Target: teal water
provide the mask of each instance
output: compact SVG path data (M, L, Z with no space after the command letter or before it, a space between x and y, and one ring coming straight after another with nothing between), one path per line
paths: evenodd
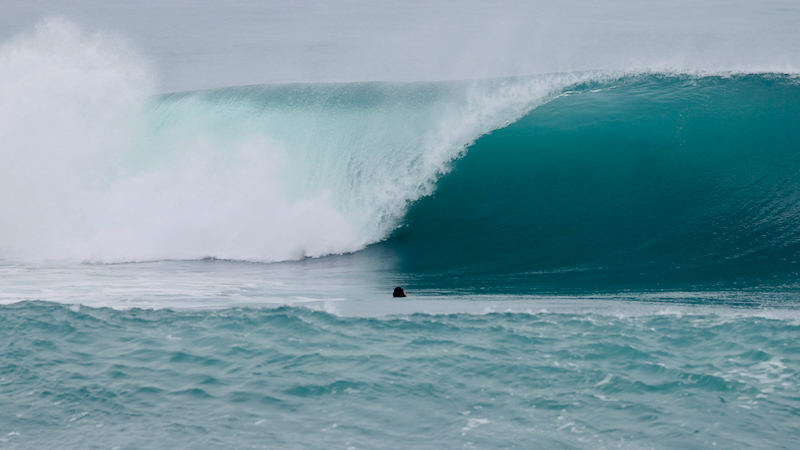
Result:
M747 311L684 315L674 312L636 316L572 313L411 314L376 318L344 317L297 307L270 309L226 309L211 311L111 310L35 302L5 306L0 309L0 380L2 443L4 448L552 448L793 448L798 434L800 359L798 320L778 314L760 316Z
M768 76L715 77L646 76L576 86L512 124L477 140L464 158L455 162L453 171L438 181L436 193L413 204L403 225L385 245L401 254L401 269L431 278L431 285L480 286L494 292L521 293L560 291L671 289L711 285L719 287L776 285L797 280L800 245L800 85L794 77Z

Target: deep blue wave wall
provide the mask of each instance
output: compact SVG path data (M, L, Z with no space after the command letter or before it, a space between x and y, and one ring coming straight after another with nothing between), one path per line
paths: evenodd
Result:
M800 83L791 77L767 75L723 77L648 76L631 78L609 84L580 86L535 110L517 122L479 139L438 184L436 193L413 204L403 227L381 246L399 254L400 270L442 283L446 280L498 290L538 290L554 284L593 289L662 288L701 284L756 285L789 283L797 276L800 253Z

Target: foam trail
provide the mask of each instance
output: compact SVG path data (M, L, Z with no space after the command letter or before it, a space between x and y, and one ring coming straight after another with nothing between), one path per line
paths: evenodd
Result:
M442 273L457 273L468 289L478 283L464 273L483 274L484 282L498 290L510 285L516 294L523 283L540 292L549 281L560 288L586 283L588 289L637 283L637 288L712 282L778 284L796 281L800 233L797 200L800 189L798 147L800 140L800 86L796 78L772 74L713 77L645 75L572 87L565 95L539 107L515 123L477 141L449 176L439 180L436 195L416 202L405 218L408 224L383 246L396 249L403 255L402 271L432 275L432 285L443 286ZM492 276L516 274L513 282Z

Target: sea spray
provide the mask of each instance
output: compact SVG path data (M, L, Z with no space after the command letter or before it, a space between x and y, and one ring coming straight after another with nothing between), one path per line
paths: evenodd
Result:
M22 37L4 47L3 57L12 69L3 85L3 113L10 118L3 133L4 165L2 256L26 259L73 259L111 262L211 257L263 261L279 261L351 252L387 237L399 225L409 203L433 192L436 181L477 137L509 123L571 84L602 75L590 73L496 80L407 84L373 83L255 86L155 96L150 95L147 73L119 42L102 35L88 35L61 21L45 22L34 35Z
M85 226L87 216L97 211L102 191L116 175L123 154L130 150L140 129L142 109L153 92L151 76L146 62L123 39L112 35L86 32L67 22L53 19L42 22L33 33L22 35L0 46L0 197L0 249L1 257L55 256L54 249L63 257L81 257L77 242L90 237L92 231Z

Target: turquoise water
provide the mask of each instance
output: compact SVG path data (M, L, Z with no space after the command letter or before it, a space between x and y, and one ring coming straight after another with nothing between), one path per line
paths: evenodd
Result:
M59 183L53 191L30 191L31 202L65 199L64 222L9 202L18 225L3 234L7 258L0 265L0 442L4 448L345 448L738 448L791 449L800 433L800 322L797 286L800 88L794 77L777 75L706 77L648 75L617 77L606 74L443 83L262 86L158 96L145 102L142 136L110 159L79 161L70 167L96 179L88 184ZM395 285L406 287L408 299L389 298ZM54 243L41 254L41 240Z
M4 448L542 448L793 448L798 433L800 357L798 318L754 316L751 312L682 315L674 312L636 316L562 313L416 314L374 318L344 317L297 307L196 311L110 310L37 302L4 306L0 312L0 379L2 442Z

